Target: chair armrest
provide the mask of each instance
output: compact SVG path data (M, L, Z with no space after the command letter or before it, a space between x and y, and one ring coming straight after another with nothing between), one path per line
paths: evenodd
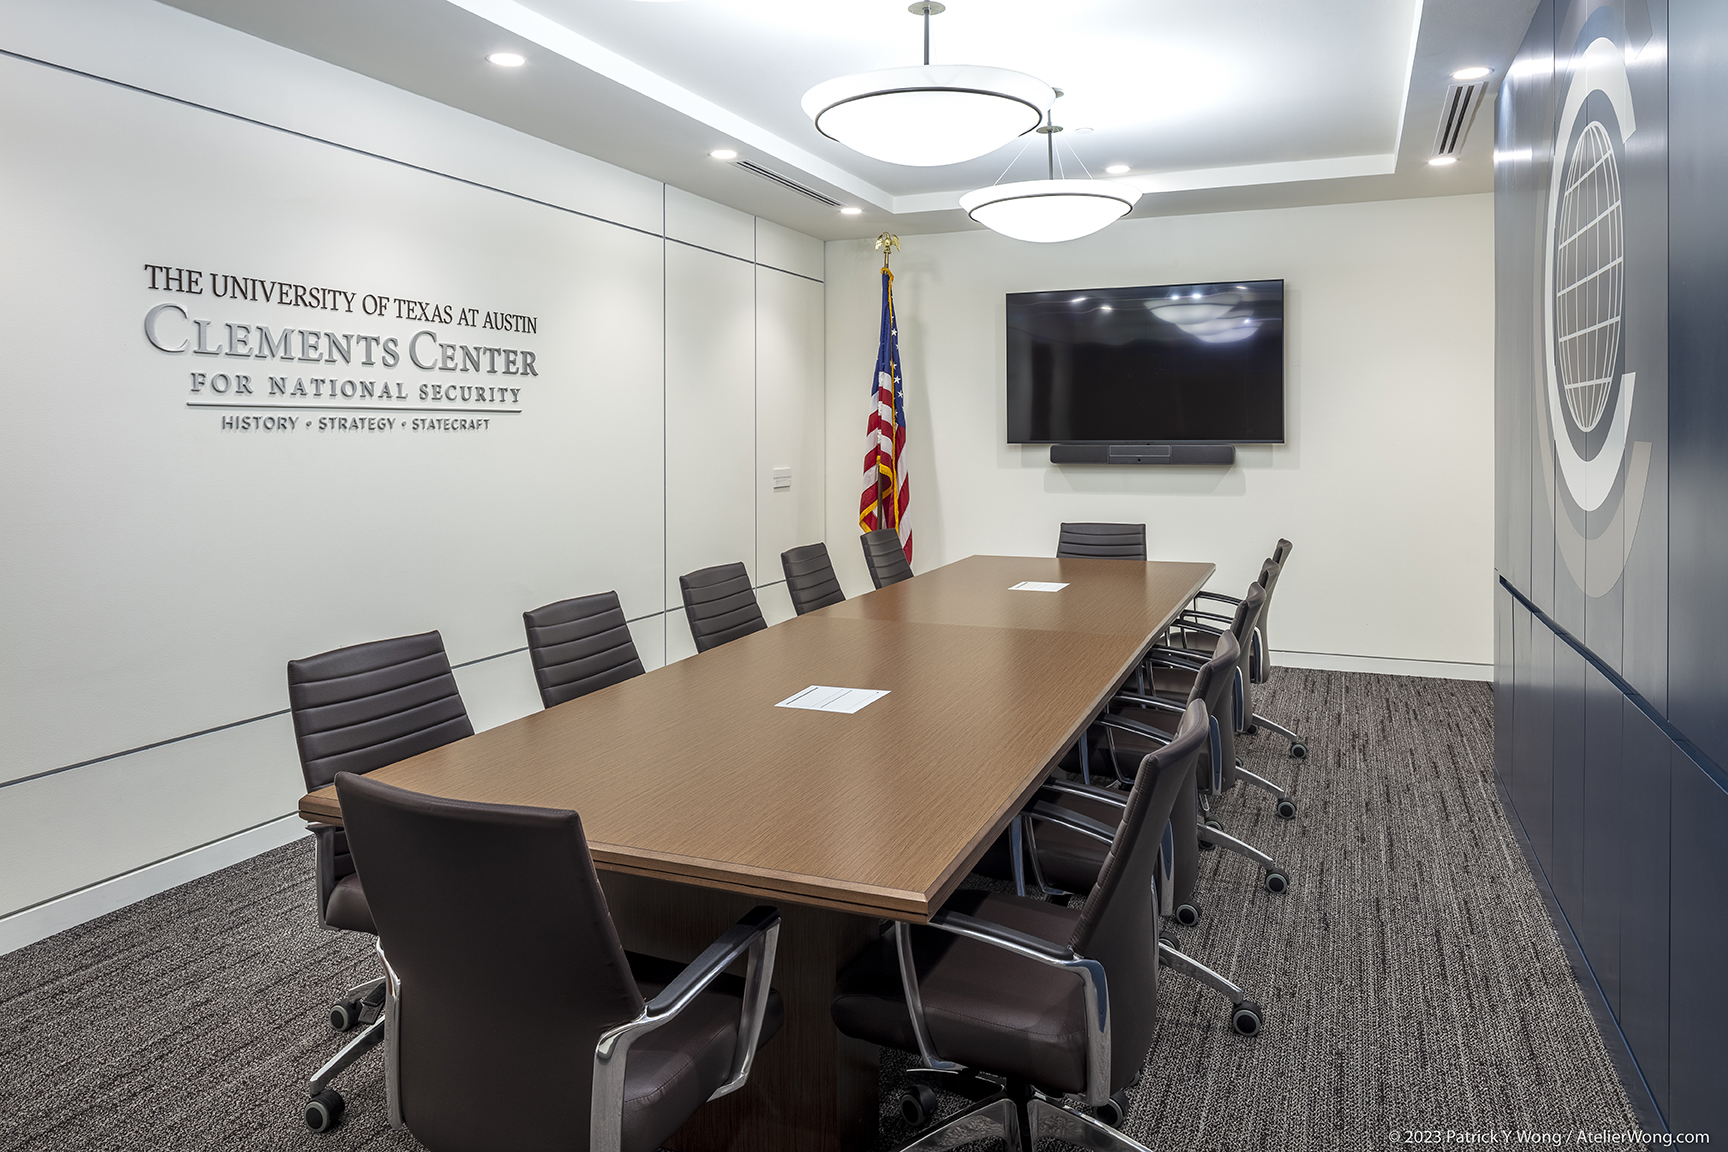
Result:
M1178 704L1160 697L1135 693L1118 692L1112 699L1112 706L1120 705L1160 711L1181 715L1187 710L1185 704ZM1158 734L1168 739L1170 735L1159 730Z
M1170 734L1141 723L1108 713L1103 713L1093 723L1104 728L1127 732L1153 741L1161 745L1168 744L1172 738Z
M776 908L759 905L713 942L652 1000L647 1003L646 1010L649 1016L664 1016L668 1019L680 1012L758 939L771 932L777 935L780 918Z
M1122 792L1096 786L1053 780L1045 783L1040 790L1040 797L1044 797L1045 793L1050 793L1048 799L1059 802L1061 795L1067 795L1099 801L1115 807L1125 809L1128 797Z
M1023 811L1025 818L1053 823L1109 845L1114 841L1114 830L1100 821L1049 802L1038 801Z
M1195 609L1186 609L1180 616L1185 619L1191 617L1200 619L1221 621L1227 624L1233 622L1234 616L1202 611Z
M769 997L780 923L779 911L769 906L757 906L723 934L677 975L645 1008L637 1018L603 1032L596 1045L592 1080L589 1149L593 1152L618 1152L621 1145L621 1126L627 1055L634 1040L677 1017L741 955L749 954L737 1044L728 1078L708 1099L718 1098L740 1088L747 1080L761 1032Z
M1146 662L1154 665L1192 671L1204 665L1209 658L1207 654L1189 649L1175 648L1158 644L1148 651Z
M1205 598L1230 604L1234 606L1241 604L1241 599L1218 593L1203 590L1196 594L1195 599Z

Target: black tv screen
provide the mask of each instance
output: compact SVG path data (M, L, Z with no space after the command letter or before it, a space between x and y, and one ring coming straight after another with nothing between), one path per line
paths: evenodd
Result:
M1018 293L1007 295L1007 437L1009 443L1281 443L1284 439L1283 280Z

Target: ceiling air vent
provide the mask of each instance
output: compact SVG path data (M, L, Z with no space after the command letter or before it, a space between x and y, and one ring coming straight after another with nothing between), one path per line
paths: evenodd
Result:
M840 207L840 203L824 194L801 184L789 177L748 160L737 160L736 165L741 168L785 188L803 195L830 207Z
M1435 157L1455 156L1462 148L1479 106L1486 98L1487 82L1484 80L1465 84L1454 84L1449 87L1444 102L1433 153Z

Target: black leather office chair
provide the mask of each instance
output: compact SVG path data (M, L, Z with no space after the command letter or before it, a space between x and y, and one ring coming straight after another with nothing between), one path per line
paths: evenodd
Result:
M1255 731L1252 670L1254 653L1259 650L1259 625L1267 600L1266 589L1276 583L1280 566L1267 559L1257 581L1236 604L1235 612L1227 620L1228 630L1242 645L1234 680L1235 689L1230 724L1236 734ZM1158 693L1163 694L1181 690L1199 662L1209 657L1196 650L1214 645L1222 630L1212 624L1194 619L1194 614L1185 614L1179 626L1184 648L1162 646L1152 649L1155 657L1163 660L1167 667L1153 674ZM1244 781L1272 795L1276 801L1276 812L1282 819L1293 819L1298 811L1293 799L1282 786L1243 767L1233 754L1220 781L1224 790ZM1202 807L1208 806L1203 796Z
M1145 525L1118 523L1062 523L1058 540L1057 558L1113 558L1143 561L1147 560Z
M1269 680L1272 667L1272 650L1269 638L1269 623L1273 594L1285 563L1294 548L1290 541L1281 537L1267 563L1273 567L1269 573L1264 567L1260 581L1265 589L1265 600L1257 630L1256 643L1250 658L1250 684L1264 684ZM1246 709L1247 724L1243 731L1252 733L1264 726L1289 740L1289 756L1296 759L1305 758L1308 752L1307 744L1298 734L1254 711L1251 701ZM1196 599L1209 599L1233 606L1240 602L1236 598L1214 592L1201 592ZM1220 621L1217 617L1197 611L1189 614L1209 620L1215 625Z
M576 812L474 803L430 797L343 772L336 784L354 855L367 880L388 984L386 1090L391 1120L432 1150L653 1152L706 1101L728 1094L746 1083L756 1049L780 1027L784 1006L770 984L780 921L774 908L757 907L688 966L624 952L615 931ZM748 956L744 979L722 975L729 963Z
M523 614L528 646L544 708L548 708L645 673L615 591L559 601Z
M330 785L338 772L365 773L473 734L438 631L355 645L287 663L290 708L306 787L311 792ZM384 980L376 979L353 988L330 1011L331 1026L342 1033L364 1024L366 1028L312 1076L304 1119L314 1131L323 1131L339 1121L343 1106L340 1095L328 1087L333 1078L384 1036ZM376 931L367 896L354 865L344 829L313 824L319 917L326 927L372 934Z
M1187 698L1181 702L1135 693L1119 693L1097 723L1107 738L1107 755L1119 771L1147 748L1168 739L1176 716L1194 698L1206 702L1214 733L1198 774L1198 818L1194 844L1197 849L1221 847L1248 858L1263 869L1266 890L1279 895L1288 889L1289 873L1259 849L1227 834L1209 811L1209 798L1218 795L1235 775L1247 775L1236 763L1230 711L1240 650L1232 633L1220 635L1214 652L1190 677ZM1198 908L1184 910L1179 902L1192 888L1183 882L1188 873L1181 862L1189 842L1178 836L1177 906L1173 911L1179 923L1190 924L1198 920Z
M1195 895L1200 850L1222 847L1250 858L1264 870L1264 885L1276 895L1288 888L1288 874L1263 852L1228 834L1197 803L1197 783L1204 782L1203 796L1215 790L1224 765L1233 761L1233 735L1228 715L1239 651L1232 633L1220 637L1217 649L1190 679L1188 699L1180 704L1138 694L1119 694L1095 725L1107 737L1101 760L1115 768L1120 784L1132 778L1133 765L1146 751L1168 744L1187 708L1197 701L1207 706L1209 738L1190 779L1183 782L1171 827L1171 882L1161 890L1162 912L1183 926L1196 925L1202 912ZM1071 828L1033 826L1029 813L1025 835L1030 860L1039 883L1052 897L1087 890L1103 864L1103 854L1095 840ZM1231 1003L1232 1026L1245 1035L1257 1035L1264 1019L1261 1008L1237 984L1178 949L1174 936L1160 953L1162 962L1223 994ZM1122 792L1053 780L1045 790L1061 794L1060 804L1104 825L1114 826L1122 807Z
M824 543L818 542L788 550L781 557L788 588L796 614L801 615L845 600L845 595L839 584Z
M893 529L879 529L862 534L861 543L874 585L878 589L912 578L913 574L897 534Z
M917 1054L924 1060L902 1102L903 1113L916 1124L935 1110L934 1084L967 1097L974 1103L916 1138L907 1149L947 1148L999 1134L1009 1149L1033 1149L1050 1136L1092 1149L1146 1150L1093 1113L1097 1109L1118 1123L1127 1112L1125 1092L1139 1077L1150 1047L1157 1013L1157 916L1153 896L1164 872L1163 831L1169 823L1182 777L1191 777L1209 729L1202 705L1194 705L1171 744L1150 754L1126 798L1121 820L1112 830L1047 805L1050 820L1087 827L1111 846L1083 910L978 889L960 891L923 926L899 921L840 974L831 1006L835 1024L847 1036ZM1004 1085L982 1078L980 1072L1002 1077Z
M756 603L756 590L750 586L750 574L742 564L717 564L711 568L702 568L678 578L678 587L684 594L684 618L690 622L690 637L696 641L696 651L704 652L768 627L768 622L762 618L762 606Z

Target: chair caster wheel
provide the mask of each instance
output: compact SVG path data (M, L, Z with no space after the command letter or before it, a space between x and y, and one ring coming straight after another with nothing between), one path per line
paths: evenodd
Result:
M1112 1094L1108 1101L1094 1109L1094 1117L1111 1127L1120 1129L1128 1116L1131 1107L1125 1089Z
M1251 724L1243 729L1243 733L1247 735L1252 735L1257 734L1259 730L1257 725Z
M1276 809L1276 813L1279 818L1286 820L1293 820L1296 815L1296 806L1293 801L1286 798L1279 800Z
M937 1115L940 1105L939 1099L935 1091L926 1085L915 1084L903 1089L899 1102L902 1119L911 1127L915 1129L923 1128Z
M1289 878L1287 874L1277 868L1268 870L1264 882L1267 891L1273 894L1281 894L1288 890L1289 884Z
M330 1009L329 1021L333 1030L340 1033L351 1031L360 1023L362 1004L357 1000L344 1000L336 1004Z
M1308 749L1304 742L1295 742L1290 746L1289 757L1296 759L1305 759L1308 754Z
M1263 1013L1261 1007L1255 1002L1246 1000L1232 1008L1231 1024L1237 1032L1245 1036L1255 1036L1263 1029Z
M1201 917L1201 910L1194 903L1183 903L1176 906L1173 915L1178 924L1188 927L1196 925Z
M1224 829L1222 824L1214 818L1208 816L1203 822L1204 827L1213 830L1222 832ZM1216 845L1202 838L1197 845L1201 851L1212 851L1216 849Z
M311 1097L305 1106L304 1113L304 1120L308 1128L314 1132L325 1132L335 1127L341 1120L345 1107L345 1103L341 1095L333 1089L327 1088Z
M1170 933L1160 932L1158 936L1159 943L1172 951L1179 952L1181 951L1180 939Z

